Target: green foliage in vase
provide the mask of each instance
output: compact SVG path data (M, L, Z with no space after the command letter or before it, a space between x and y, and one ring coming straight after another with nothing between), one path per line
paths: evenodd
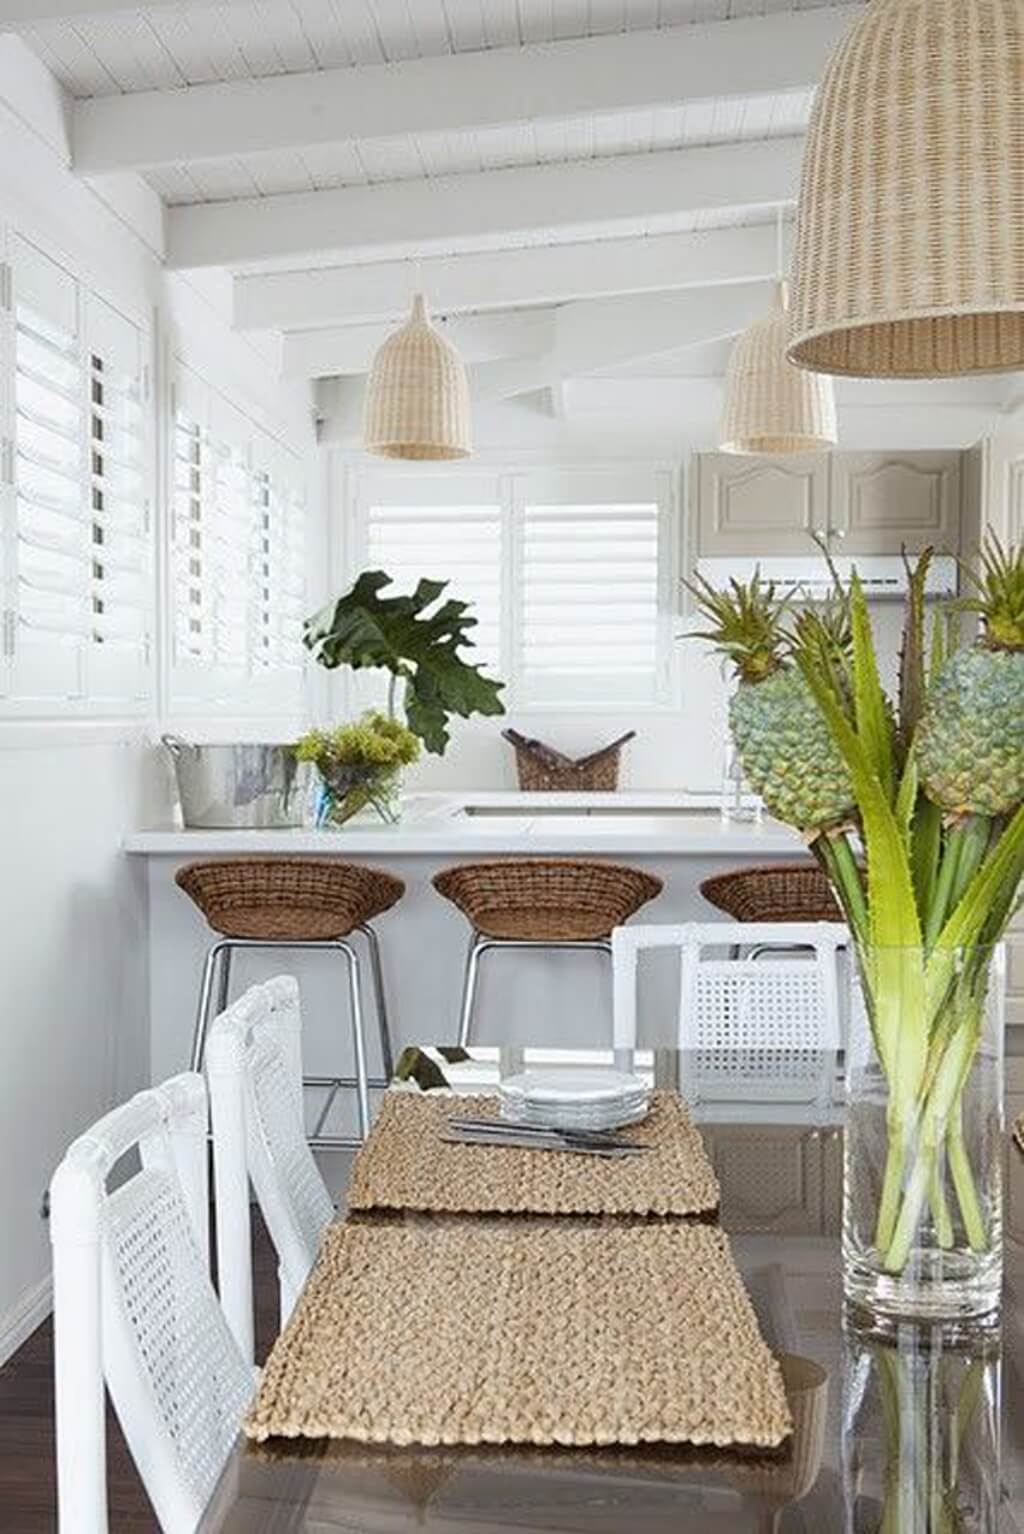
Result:
M747 586L734 581L724 593L698 577L689 586L710 626L699 634L731 659L739 683L730 703L730 724L746 777L774 816L805 831L847 822L853 813L853 797L847 769L803 677L790 659L786 623L790 613L790 597L779 597L774 583L763 583L758 572ZM844 618L832 607L823 621L834 642L842 643Z
M993 539L983 556L981 577L974 579L978 594L963 605L981 616L981 634L975 644L954 654L942 669L932 689L917 735L917 752L923 786L930 797L948 813L999 816L1009 813L1024 800L1024 546L1011 557Z
M757 578L722 595L699 583L692 589L713 626L706 636L733 657L740 679L731 725L744 770L773 813L811 835L812 850L833 883L856 944L875 1047L889 1083L889 1147L875 1239L886 1269L900 1274L910 1259L926 1204L939 1245L953 1245L955 1233L944 1180L948 1175L967 1242L983 1251L989 1237L963 1135L961 1099L978 1046L993 951L1016 908L1024 867L1024 555L991 546L975 579L980 595L963 605L981 615L982 633L973 648L949 652L941 619L926 642L925 597L930 550L910 572L897 703L883 691L868 604L856 573L848 591L848 638L837 615L806 606L794 624L788 615L794 592L781 597ZM795 666L799 685L764 690ZM859 860L844 821L852 822L864 854ZM749 719L759 697L765 710L754 728ZM787 767L791 752L802 758L799 770ZM787 772L801 772L799 793Z
M448 583L422 579L410 595L384 597L380 593L393 579L382 571L363 572L350 590L305 622L304 642L319 664L330 670L346 664L354 669L383 669L405 684L405 709L408 725L431 753L443 755L449 741L449 716L498 715L505 713L500 696L504 684L483 675L481 667L467 663L460 652L474 645L470 635L477 623L467 603L451 599L438 603Z
M421 747L418 737L399 721L378 711L369 711L356 720L330 729L312 729L296 743L295 753L298 760L313 762L325 776L340 766L395 769L412 764L419 758Z

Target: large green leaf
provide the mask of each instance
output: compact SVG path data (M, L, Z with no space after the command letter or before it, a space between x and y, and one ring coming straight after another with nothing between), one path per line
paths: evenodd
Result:
M908 596L905 608L899 668L899 744L904 757L910 753L914 735L924 707L926 688L925 665L925 603L928 573L935 553L930 548L923 551L913 568L905 553L903 559L908 578Z
M347 593L306 621L303 640L318 662L329 670L346 664L355 669L383 669L406 680L406 710L409 727L421 738L429 751L442 755L450 739L447 727L449 716L499 715L505 712L499 695L504 684L483 675L480 667L469 664L458 652L473 645L470 633L477 626L467 603L450 599L436 606L448 583L423 578L411 595L384 597L380 593L393 579L382 571L364 572Z
M851 619L853 642L854 707L858 733L868 759L888 802L892 805L896 790L896 768L893 748L892 725L885 695L881 685L867 604L859 577L854 571L851 582Z

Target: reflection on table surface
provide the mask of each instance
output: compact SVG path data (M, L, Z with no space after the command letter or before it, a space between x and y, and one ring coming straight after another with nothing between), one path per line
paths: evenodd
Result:
M676 1448L388 1450L335 1441L239 1446L204 1525L207 1534L264 1534L285 1530L482 1534L502 1530L587 1534L775 1531L797 1534L1024 1534L1024 1434L1022 1423L1024 1256L1014 1239L1007 1241L1007 1299L1000 1322L983 1327L880 1327L864 1316L843 1311L838 1230L841 1189L841 1060L823 1057L813 1094L780 1097L773 1082L758 1097L702 1097L708 1062L675 1050L637 1051L627 1065L653 1086L677 1088L693 1102L723 1186L722 1220L767 1341L782 1360L796 1429L793 1441L776 1455ZM403 1062L439 1091L492 1092L504 1076L546 1065L628 1063L609 1051L472 1048L468 1057L431 1047ZM744 1057L713 1073L717 1092L730 1079L749 1087L752 1062ZM1008 1196L1018 1201L1024 1191L1024 1156L1007 1149Z

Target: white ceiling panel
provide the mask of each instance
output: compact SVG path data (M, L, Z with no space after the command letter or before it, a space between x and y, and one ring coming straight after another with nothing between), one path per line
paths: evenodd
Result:
M192 8L182 5L131 9L100 17L84 17L27 30L23 35L74 96L87 97L179 85L384 62L714 20L788 10L813 9L831 0L257 0Z

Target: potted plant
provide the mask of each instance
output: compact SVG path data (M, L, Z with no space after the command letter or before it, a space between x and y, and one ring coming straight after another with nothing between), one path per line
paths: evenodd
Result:
M355 670L371 668L390 672L387 715L394 715L401 688L407 725L429 752L443 756L450 739L448 724L451 716L500 715L505 711L500 696L504 684L483 675L481 667L469 663L460 652L473 647L470 635L476 624L468 603L452 599L440 601L448 582L421 579L411 595L385 597L380 594L393 580L381 570L362 573L350 590L305 622L304 641L318 663L331 671L344 664Z
M399 721L378 711L369 711L356 720L332 729L312 729L296 743L296 759L314 763L321 780L315 817L317 826L340 825L364 808L371 807L388 823L398 819L401 769L419 758L421 741Z
M704 636L733 658L739 681L730 709L731 727L747 778L775 817L799 829L832 882L848 921L857 958L857 982L847 1042L843 1266L848 1296L879 1310L922 1317L983 1314L999 1304L1001 1273L1003 935L1016 908L1024 866L1024 548L1008 553L993 541L970 579L975 595L961 605L981 617L974 643L957 648L940 617L926 640L925 590L930 553L910 573L898 693L891 701L882 688L868 605L856 574L844 599L825 614L807 607L794 622L790 599L758 579L721 593L698 581L690 588L711 626Z

